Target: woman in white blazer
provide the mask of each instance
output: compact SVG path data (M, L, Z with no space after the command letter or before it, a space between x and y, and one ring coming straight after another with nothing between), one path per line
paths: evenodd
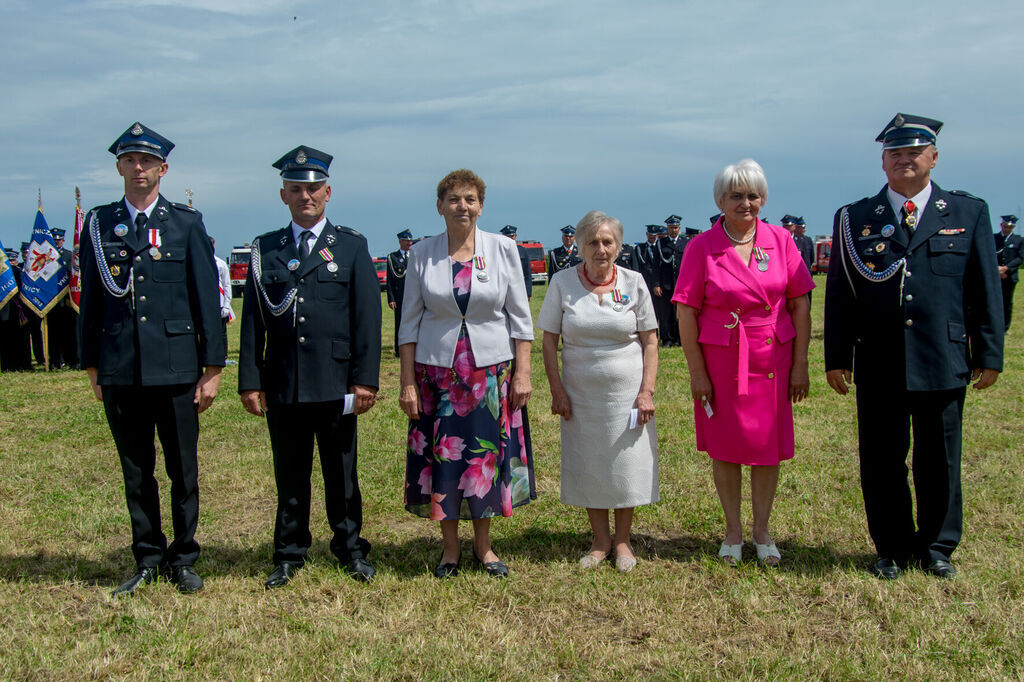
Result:
M479 230L475 225L484 205L485 185L472 171L461 169L448 174L437 186L437 210L446 223L446 232L414 244L409 257L399 338L401 366L400 405L409 418L405 496L406 510L441 523L443 550L434 574L441 579L458 574L461 552L457 528L460 518L473 520L475 558L492 577L507 577L508 568L491 549L489 530L491 516L511 516L514 508L536 498L529 429L524 410L531 394L530 355L533 327L516 245L505 237Z

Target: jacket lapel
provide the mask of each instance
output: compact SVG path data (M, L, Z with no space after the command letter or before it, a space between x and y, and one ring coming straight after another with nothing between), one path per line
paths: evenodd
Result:
M289 262L293 260L298 261L298 252L292 237L292 232L290 224L281 229L270 239L261 244L261 249L266 245L269 249L261 253L262 260L267 261L269 257L276 261L282 266L286 268Z
M304 277L314 270L321 264L327 261L319 255L319 251L328 246L326 238L328 234L333 235L336 233L336 228L328 220L325 224L319 236L310 249L310 253L306 260L300 263L299 268L295 271L298 277Z
M936 184L932 182L932 191L929 200L922 210L920 219L909 244L908 251L912 251L928 241L939 229L943 227L950 213L950 206L949 195Z
M715 262L727 272L745 285L761 300L767 302L767 295L762 285L743 261L724 232L724 227L721 220L711 229L711 249L715 257ZM767 249L773 245L765 246L768 240L759 235L754 244ZM759 219L759 226L763 224Z

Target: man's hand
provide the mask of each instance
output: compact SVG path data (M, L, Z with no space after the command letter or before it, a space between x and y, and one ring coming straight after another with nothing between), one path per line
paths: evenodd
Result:
M852 382L852 372L848 369L838 369L836 370L830 370L826 372L826 376L828 384L834 391L840 395L846 395L849 391L849 386Z
M396 308L396 302L392 302L394 301L390 302L389 301L388 305L390 309L395 310Z
M257 390L244 391L240 395L241 401L246 411L256 416L265 416L267 408L266 392Z
M376 399L377 389L371 387L360 385L352 385L352 391L355 397L355 401L354 414L359 415L364 413L374 406Z
M653 290L653 295L660 297L662 296L662 289L660 286L656 285Z
M999 265L998 268L999 275L1001 279L1006 279L1008 276L1008 266L1004 265Z
M221 374L223 368L218 366L209 366L205 370L202 376L197 383L194 398L194 404L198 404L198 413L205 411L213 402L217 395L219 389Z
M1000 373L996 370L990 369L973 369L971 380L977 382L973 384L973 388L978 390L987 388L995 384Z
M86 369L96 401L102 401L102 388L97 384L98 376L98 369L95 367L90 367Z

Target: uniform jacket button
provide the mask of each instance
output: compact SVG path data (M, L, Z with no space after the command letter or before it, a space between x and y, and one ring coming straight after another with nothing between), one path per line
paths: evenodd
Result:
M907 319L905 322L905 326L907 327L911 327L913 324L913 320L911 319Z
M299 297L298 299L298 303L304 303L304 297Z
M912 301L913 301L913 295L908 293L905 297L905 300L909 302Z
M135 260L137 261L135 262L141 262L142 259L141 256L136 256Z
M140 322L145 323L147 320L146 316L141 316L140 318Z
M305 317L299 317L298 320L299 323L305 323L306 319Z
M300 336L298 340L299 340L299 343L305 343L306 339L304 336Z
M145 302L147 299L145 295L143 295L139 297L140 302Z
M137 278L137 281L141 282L145 279L143 275L139 275Z

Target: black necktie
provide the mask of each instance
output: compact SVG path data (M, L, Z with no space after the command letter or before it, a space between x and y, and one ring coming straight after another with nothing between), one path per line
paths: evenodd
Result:
M141 244L149 243L146 234L146 230L145 226L147 222L148 218L146 214L140 211L136 216L135 221L137 238Z
M304 260L309 256L311 247L310 242L310 238L314 236L310 230L305 230L300 233L300 257Z

